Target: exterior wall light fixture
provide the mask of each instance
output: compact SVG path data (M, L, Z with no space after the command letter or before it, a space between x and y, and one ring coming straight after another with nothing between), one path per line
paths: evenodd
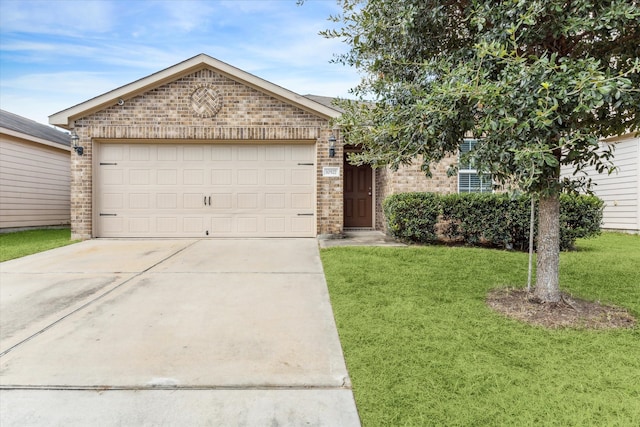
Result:
M336 141L336 137L332 134L328 139L329 145L329 157L333 158L334 157L335 157L336 152L335 145Z
M80 139L76 132L72 131L70 136L72 148L74 149L77 154L77 155L82 156L84 151L83 147L79 145L79 141Z

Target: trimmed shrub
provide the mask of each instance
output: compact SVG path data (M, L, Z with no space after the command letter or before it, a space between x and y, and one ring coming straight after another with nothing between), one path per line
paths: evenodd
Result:
M572 194L562 194L560 197L560 246L562 250L574 249L575 241L578 238L586 238L600 235L604 204L602 200L595 196L591 196Z
M440 210L439 195L431 193L398 193L390 196L384 200L383 207L389 230L393 236L403 240L422 243L432 242L436 240L435 226L438 220Z
M462 241L467 244L474 245L486 244L503 247L509 244L510 237L508 227L508 222L504 220L504 215L509 209L507 198L492 194L468 193L440 196L440 201L442 205L442 214L441 221L445 224L444 233L446 238L456 241Z
M528 195L513 197L507 194L484 194L472 193L445 195L440 195L429 193L403 193L390 196L384 203L384 210L391 234L403 240L422 243L431 242L440 238L476 246L480 245L521 250L527 250L529 242L530 200ZM576 239L599 235L602 218L603 201L594 196L562 194L560 198L560 250L572 250ZM441 231L441 236L436 235L436 225ZM537 233L537 221L533 233Z

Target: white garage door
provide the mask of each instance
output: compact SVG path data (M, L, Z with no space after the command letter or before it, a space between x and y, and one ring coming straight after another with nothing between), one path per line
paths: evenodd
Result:
M315 237L315 150L313 145L284 145L146 144L99 143L96 188L96 234L100 237Z

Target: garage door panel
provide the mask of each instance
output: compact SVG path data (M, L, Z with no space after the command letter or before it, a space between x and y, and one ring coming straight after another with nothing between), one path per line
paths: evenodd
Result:
M100 164L97 181L97 235L101 237L242 237L315 237L315 188L314 146L278 145L237 145L101 144L98 151Z
M128 219L129 228L129 232L133 234L144 234L149 233L150 230L151 218L147 217L133 217Z
M205 231L204 224L204 219L201 217L185 217L183 220L183 229L188 233L202 233Z
M259 172L255 169L242 169L237 171L237 182L236 180L237 185L258 185L258 178Z
M291 158L294 162L295 161L313 162L315 158L315 152L312 150L308 150L308 146L301 145L297 146L290 146Z
M150 147L142 145L137 145L135 146L130 146L129 151L129 160L133 161L148 162L150 159L151 154L150 153Z
M232 217L228 216L222 216L218 217L214 216L212 219L212 235L229 235L233 232L232 223Z
M107 209L121 209L124 207L123 200L123 193L107 193L102 195L103 206Z
M148 185L151 183L150 178L151 171L147 169L133 169L129 171L129 178L128 185Z
M286 151L284 146L276 146L266 151L265 156L265 160L268 161L275 161L279 162L287 160L286 159Z
M243 146L239 146L237 150L237 160L242 162L253 161L258 161L258 147Z
M183 172L183 184L186 185L200 185L200 186L204 184L204 170L200 169L185 169Z
M183 146L183 159L186 161L199 161L201 162L205 160L204 146Z
M101 226L102 230L106 236L115 235L121 235L127 231L124 227L124 218L113 217L107 216L100 217Z
M230 193L214 193L211 197L211 207L214 209L221 209L228 210L232 209L232 205L233 195Z
M255 193L238 193L237 196L237 208L241 210L250 210L255 211L258 207L259 195Z
M294 209L304 210L308 210L313 209L313 203L312 196L307 193L291 193L291 207Z
M309 216L299 216L301 217L292 218L291 223L291 229L292 233L297 234L304 234L313 232L315 221L313 217Z
M307 186L312 185L314 177L314 173L307 170L302 169L300 170L291 170L291 184L298 186Z
M265 199L265 209L284 209L286 206L286 193L267 193L264 195Z
M102 169L102 178L101 180L103 185L122 185L124 182L124 170Z
M175 169L161 169L157 171L157 176L156 181L157 185L177 185L178 181L177 177L179 172Z
M100 152L100 162L114 162L118 161L123 160L124 156L124 151L125 147L122 145L111 145L107 146L103 146Z
M242 215L237 218L237 233L240 235L255 235L258 231L258 218L254 216L243 217Z
M177 209L177 194L173 193L158 193L156 196L156 209Z
M203 193L187 193L183 195L183 205L184 209L201 209L205 204L205 197Z
M155 223L156 221L156 232L161 235L168 236L178 233L178 226L177 228L178 221L176 217L157 217Z
M129 209L139 209L146 210L151 208L150 197L149 193L129 193ZM113 206L112 209L116 209Z
M281 186L286 184L287 169L269 169L265 171L265 185L270 186Z
M280 234L286 232L286 218L282 216L274 217L265 217L265 230L267 233Z
M229 162L233 160L233 151L231 146L227 146L213 145L211 152L211 160L225 162Z
M211 184L215 186L216 185L220 185L227 186L232 184L232 180L233 174L231 169L212 169L211 172Z
M177 153L178 151L176 146L168 146L165 145L157 147L157 161L169 161L173 162L177 160Z

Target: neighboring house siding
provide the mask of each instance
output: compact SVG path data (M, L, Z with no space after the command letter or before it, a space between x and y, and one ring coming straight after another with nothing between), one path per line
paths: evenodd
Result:
M0 229L24 228L44 226L67 225L70 220L70 184L69 151L23 140L19 138L3 134L0 139Z
M603 228L613 230L640 233L640 138L629 135L605 141L615 147L613 162L617 169L610 175L606 173L598 174L593 167L586 168L586 172L595 184L592 188L595 194L605 202L605 206L603 214ZM563 173L567 175L571 172L566 168Z

